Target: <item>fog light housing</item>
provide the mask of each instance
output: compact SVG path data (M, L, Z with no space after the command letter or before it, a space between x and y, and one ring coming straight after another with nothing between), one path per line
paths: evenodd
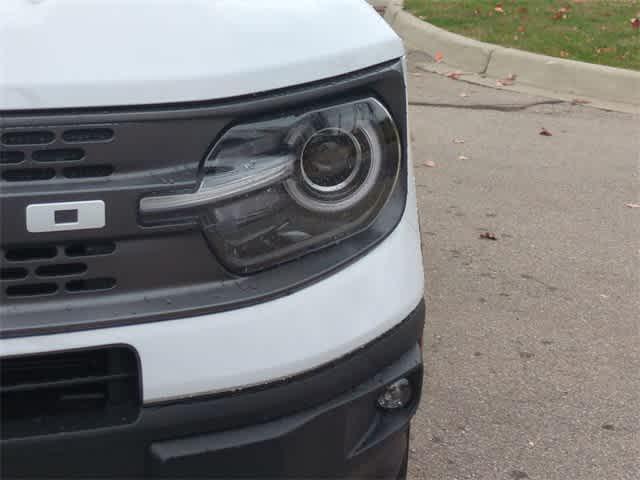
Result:
M412 396L412 391L411 384L408 379L402 378L388 385L383 392L378 398L378 406L386 410L397 410L405 407L410 403Z

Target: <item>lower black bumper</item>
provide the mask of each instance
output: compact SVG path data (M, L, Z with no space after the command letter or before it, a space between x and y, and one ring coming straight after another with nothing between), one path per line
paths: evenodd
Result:
M390 332L355 353L319 370L275 384L217 397L199 398L177 403L145 406L136 422L126 426L7 440L2 442L2 477L9 477L208 477L397 477L401 471L408 444L408 426L419 402L422 383L421 353L418 343L424 324L424 304L420 304L414 312ZM395 411L384 411L377 407L377 398L386 385L402 377L410 379L414 394L408 407Z

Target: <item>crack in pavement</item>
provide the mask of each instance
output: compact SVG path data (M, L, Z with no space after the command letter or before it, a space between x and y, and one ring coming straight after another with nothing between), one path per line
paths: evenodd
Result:
M446 108L468 109L475 110L490 110L506 112L513 112L525 110L532 107L543 105L559 105L561 104L574 105L575 103L562 100L549 100L532 102L524 104L465 104L439 103L410 100L408 105L415 106Z

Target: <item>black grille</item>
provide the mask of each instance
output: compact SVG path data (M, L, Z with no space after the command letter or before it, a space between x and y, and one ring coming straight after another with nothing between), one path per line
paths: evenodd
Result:
M290 293L336 269L375 243L377 236L363 231L337 247L249 277L236 277L226 270L210 249L197 216L169 215L155 226L143 225L138 211L141 197L197 191L205 158L229 126L303 109L373 94L381 99L398 122L404 137L406 112L401 70L390 63L348 76L285 91L214 102L22 112L5 112L0 120L0 271L0 338L45 334L188 317L246 306ZM27 210L31 205L98 201L105 202L105 223L102 228L32 232L27 229ZM371 231L391 231L402 213L406 184L398 181L397 194L372 226ZM87 266L84 272L75 271L82 268L66 266L79 263Z
M21 182L48 181L56 179L96 178L107 177L113 174L115 170L114 165L104 164L95 164L85 148L78 148L81 146L112 141L115 133L109 128L86 128L84 129L61 129L57 132L40 130L8 132L2 135L2 150L0 157L0 164L3 168L1 178L5 182ZM67 145L72 143L73 147Z
M118 346L81 351L27 356L3 359L1 363L0 405L2 416L2 438L11 438L50 434L112 426L132 423L138 416L141 400L138 358L130 347Z
M7 298L36 297L53 295L64 292L71 293L80 293L97 292L114 289L117 285L117 279L111 276L104 276L102 272L95 268L90 268L93 257L111 255L116 251L116 245L112 242L88 242L65 245L55 245L8 248L3 252L2 265L0 272L0 283Z

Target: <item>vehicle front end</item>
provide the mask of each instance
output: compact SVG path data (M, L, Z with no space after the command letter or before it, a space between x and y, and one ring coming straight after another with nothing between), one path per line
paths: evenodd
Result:
M3 7L1 38L15 46L0 53L4 74L0 79L2 122L0 159L2 472L4 476L161 477L402 477L406 467L410 421L417 408L422 390L423 270L409 145L404 53L399 39L367 4L358 0L197 1L9 1Z

